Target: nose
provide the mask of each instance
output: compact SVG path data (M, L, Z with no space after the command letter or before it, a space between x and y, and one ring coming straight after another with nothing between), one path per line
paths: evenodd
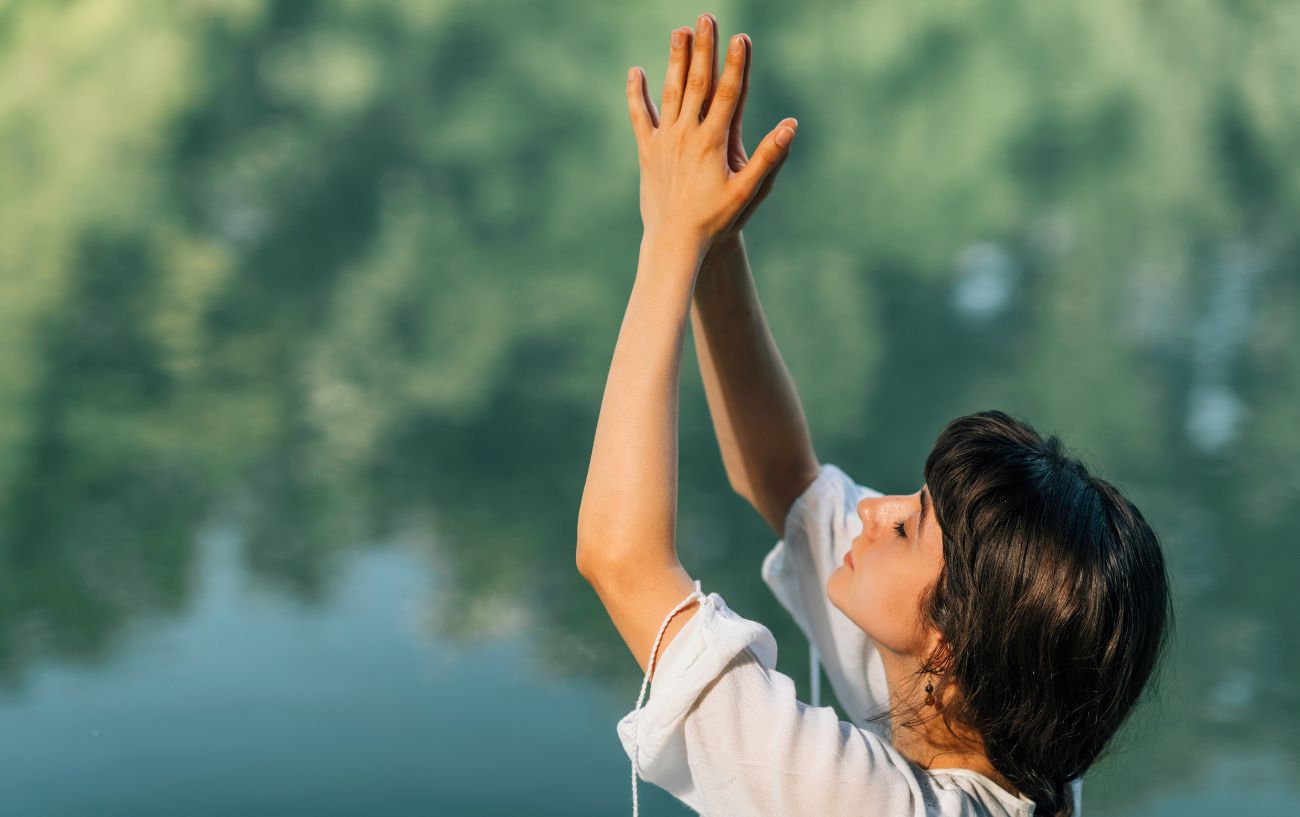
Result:
M862 524L862 530L869 534L875 525L875 521L880 515L875 507L882 499L878 497L866 497L859 501L857 505L858 517Z
M867 518L873 515L877 515L882 509L882 503L887 505L898 498L884 495L864 496L857 504L858 513L860 517Z
M887 522L893 523L899 515L906 512L906 497L881 495L865 497L857 503L857 510L858 516L862 523L863 531L870 534Z

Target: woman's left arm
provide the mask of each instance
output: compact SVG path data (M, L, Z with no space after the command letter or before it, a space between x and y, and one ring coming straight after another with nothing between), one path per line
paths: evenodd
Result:
M766 136L747 165L733 173L726 160L727 138L740 89L745 48L729 49L724 73L704 116L700 112L713 87L715 27L710 17L702 16L692 46L690 30L674 30L661 114L655 110L639 68L628 72L628 102L641 168L641 210L644 228L635 281L615 347L600 412L578 520L577 566L591 584L644 672L662 619L695 588L692 579L677 559L675 545L677 491L679 375L684 332L698 268L714 237L728 229L790 146L777 141L778 132L793 138L792 119ZM660 654L698 607L693 603L673 617L661 638Z

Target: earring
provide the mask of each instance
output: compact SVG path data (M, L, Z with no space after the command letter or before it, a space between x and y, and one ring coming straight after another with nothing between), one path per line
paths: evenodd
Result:
M933 686L928 678L925 687L926 696L924 702L928 706L935 706L935 700L933 696Z

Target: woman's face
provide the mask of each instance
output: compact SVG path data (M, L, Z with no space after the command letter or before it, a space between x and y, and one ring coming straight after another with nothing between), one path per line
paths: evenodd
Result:
M907 495L887 495L864 497L856 507L862 524L861 533L851 542L849 553L851 564L843 562L830 574L826 588L830 601L868 634L877 645L898 655L925 657L938 640L930 628L922 626L921 595L937 580L943 564L942 532L935 517L928 490L923 486L921 491Z

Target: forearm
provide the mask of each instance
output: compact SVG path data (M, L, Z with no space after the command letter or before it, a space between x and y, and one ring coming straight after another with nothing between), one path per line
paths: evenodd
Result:
M641 242L637 273L616 343L596 427L593 448L578 518L578 562L580 566L648 560L674 561L678 470L678 412L681 353L691 294L703 251L691 241L664 241L648 235Z
M774 530L781 534L789 502L816 476L818 463L797 391L769 329L753 281L743 241L739 236L724 243L716 243L702 263L692 299L691 316L699 365L711 415L727 474L733 488L751 502Z

